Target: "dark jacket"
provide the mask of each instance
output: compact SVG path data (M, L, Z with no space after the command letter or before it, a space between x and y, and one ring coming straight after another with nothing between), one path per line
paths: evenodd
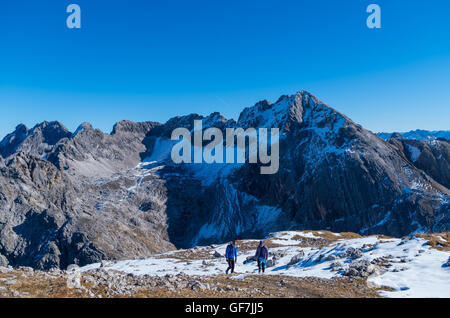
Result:
M226 259L237 259L237 247L236 247L231 244L229 244L226 249L226 251L225 255Z
M259 245L256 252L255 257L257 259L259 258L268 259L269 254L267 246L261 246Z

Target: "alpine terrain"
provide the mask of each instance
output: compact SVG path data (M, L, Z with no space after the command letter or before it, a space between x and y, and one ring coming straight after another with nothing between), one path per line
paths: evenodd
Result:
M82 266L107 260L121 260L145 258L155 254L201 246L224 243L231 239L248 239L263 238L274 232L308 230L326 230L334 232L354 232L366 236L374 234L399 238L420 233L445 232L450 230L450 142L443 138L421 140L408 138L395 134L385 141L307 92L301 91L294 95L281 97L274 103L263 101L243 110L237 121L225 118L217 112L205 117L195 114L172 118L165 123L120 121L108 135L84 122L75 132L69 132L60 122L44 122L30 129L21 124L0 142L0 266L25 266L40 270L65 269L72 264ZM280 167L277 174L261 175L259 164L174 164L170 156L172 147L177 141L170 140L174 128L184 127L192 131L195 119L203 121L203 128L280 128Z

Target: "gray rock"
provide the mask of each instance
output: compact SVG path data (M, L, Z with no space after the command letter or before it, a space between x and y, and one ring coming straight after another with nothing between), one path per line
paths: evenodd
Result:
M6 257L5 256L0 254L0 267L4 267L8 266L9 263Z
M72 264L68 266L66 270L68 272L76 272L80 270L80 267L76 264Z
M0 273L5 274L3 273L8 273L12 271L13 271L13 270L7 267L0 266Z
M344 275L346 276L355 277L355 276L362 277L366 277L374 273L375 269L374 265L370 262L366 260L362 260L358 261L355 261L351 263L348 269L344 271Z
M32 267L24 266L20 266L16 268L16 269L21 271L25 273L23 274L32 274L34 273L34 269Z
M252 261L255 261L255 257L253 256L248 256L244 261L243 263L246 264Z
M347 269L344 273L345 276L353 277L360 276L360 274L355 268L351 267Z
M267 266L267 268L272 267L274 267L277 263L277 259L275 257L271 257L273 258L267 260L266 268Z
M78 289L82 288L81 281L81 273L77 271L74 271L69 274L67 278L67 286L70 288L74 288Z
M289 261L287 265L290 266L297 264L304 256L304 252L302 251L299 252L299 253L292 257L290 261Z
M209 289L209 284L208 286L198 281L190 281L189 283L188 281L187 287L195 291L196 290L202 290Z
M11 280L5 280L3 283L6 285L13 285L17 284L17 281L13 279L9 279Z
M279 259L285 256L286 256L287 252L288 251L283 250L279 250L281 251L275 251L270 253L276 258Z
M339 262L334 262L330 264L330 269L333 271L341 271L343 268L343 264Z
M428 142L423 140L414 140L402 139L401 142L403 146L403 152L412 163L418 168L424 171L435 180L444 186L450 189L450 140L436 140L432 142ZM419 154L417 157L413 150L418 148Z
M358 248L349 247L343 255L345 257L349 257L353 259L355 259L359 258L363 256L363 252L362 249Z

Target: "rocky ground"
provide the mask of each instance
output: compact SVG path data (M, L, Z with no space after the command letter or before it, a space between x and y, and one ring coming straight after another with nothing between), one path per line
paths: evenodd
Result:
M72 273L58 270L49 272L35 271L29 268L9 269L2 268L0 276L0 297L21 297L25 298L44 297L93 297L97 298L114 297L252 297L294 297L298 298L311 297L379 297L378 291L381 288L369 287L364 279L341 278L331 279L324 279L312 277L301 278L269 275L250 275L243 279L236 279L237 274L216 276L192 276L181 273L177 275L168 275L160 277L146 275L142 276L117 272L101 269L86 273L76 272Z
M401 296L446 297L450 291L446 283L450 277L450 233L414 236L397 239L380 236L363 237L353 233L341 233L304 231L278 232L265 240L271 252L266 274L258 274L254 263L250 262L244 265L243 261L252 255L257 240L238 241L239 258L235 274L224 275L226 266L222 255L225 245L214 245L160 254L146 259L122 261L106 261L80 268L76 265L69 266L67 270L54 269L49 271L34 270L28 267L0 267L0 297L202 297L362 297ZM427 294L432 288L437 294Z

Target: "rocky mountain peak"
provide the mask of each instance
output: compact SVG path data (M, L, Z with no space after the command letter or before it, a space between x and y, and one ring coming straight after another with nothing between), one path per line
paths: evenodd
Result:
M62 139L70 137L72 134L60 121L45 121L28 130L26 126L22 124L18 126L14 132L5 137L5 138L0 144L0 154L5 158L21 151L37 156L42 156L46 153L57 143Z
M27 126L23 124L20 124L16 126L14 133L17 134L25 134L29 131L28 130Z
M44 131L46 130L50 132L51 131L57 131L55 132L61 131L66 133L70 131L59 121L43 121L43 122L36 125L30 130L33 131Z
M23 124L19 124L13 133L7 135L0 143L0 157L4 157L5 158L12 154L15 150L23 141L27 136L29 132L28 128Z
M111 133L111 135L114 135L122 133L128 133L145 136L151 129L160 126L161 124L157 122L135 122L127 120L123 120L115 124Z
M313 95L306 91L300 91L293 95L283 95L274 103L264 100L257 103L253 106L244 109L239 116L238 126L245 127L251 127L280 128L283 132L291 131L295 127L299 128L304 121L305 114L309 114L311 118L321 117L316 114L326 112L339 114L338 112L323 103Z
M54 145L61 139L70 137L72 134L62 123L58 121L53 121L49 122L45 120L44 122L35 126L30 132L30 136L40 139L42 138L44 143L50 145Z
M83 123L79 125L75 132L73 133L72 138L76 136L79 132L87 130L92 130L94 129L92 125L91 124L87 122L83 122Z

